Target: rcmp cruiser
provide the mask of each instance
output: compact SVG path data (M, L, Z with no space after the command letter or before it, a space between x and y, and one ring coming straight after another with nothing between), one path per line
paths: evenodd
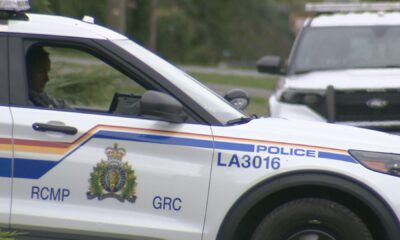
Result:
M276 91L269 99L271 116L276 117L327 122L363 127L385 131L396 132L400 131L400 81L398 81L400 75L399 56L400 47L397 43L400 38L400 2L390 3L382 2L378 3L330 3L306 4L306 11L317 13L317 15L306 20L293 46L286 71L281 71L280 58L271 56L262 58L258 63L258 69L264 72L283 74L278 83Z
M0 25L0 127L0 228L15 230L21 233L20 239L124 239L217 240L305 240L317 239L340 240L397 240L400 235L400 200L398 192L400 185L400 137L353 127L270 118L249 118L192 78L122 35L91 23L62 17L23 13L28 6L22 1L0 1L3 10ZM50 80L41 94L64 101L64 106L37 106L28 97L33 80L45 76L48 70ZM42 66L46 64L43 72L27 71L29 65ZM41 54L43 62L26 61L34 53Z

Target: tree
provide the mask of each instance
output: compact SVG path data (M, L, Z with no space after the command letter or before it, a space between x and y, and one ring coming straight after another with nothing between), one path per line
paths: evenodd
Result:
M106 9L108 9L108 12L106 16L107 21L107 25L113 29L121 33L126 33L126 9L127 3L126 5L126 0L107 0L106 5Z

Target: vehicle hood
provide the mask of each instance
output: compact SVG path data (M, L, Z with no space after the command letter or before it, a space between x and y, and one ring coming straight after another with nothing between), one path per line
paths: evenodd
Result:
M324 71L310 72L310 73L295 75L287 77L285 83L285 88L306 89L325 89L331 85L336 89L387 89L400 88L400 69L356 69L352 70L346 70Z
M400 136L393 135L381 132L348 126L308 121L280 119L281 118L260 118L245 124L228 127L221 131L214 131L214 133L225 135L227 137L256 140L270 142L274 142L277 144L289 144L297 146L313 147L342 150L346 151L351 149L393 153L400 153Z

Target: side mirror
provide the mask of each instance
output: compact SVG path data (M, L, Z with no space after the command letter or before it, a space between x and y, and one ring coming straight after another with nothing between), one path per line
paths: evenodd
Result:
M162 120L175 123L181 123L185 121L187 117L183 113L183 108L182 104L172 97L164 93L159 92L151 90L146 92L145 92L141 98L140 103L141 115L150 116Z
M281 68L281 58L278 56L265 56L263 57L257 61L256 66L258 71L261 73L279 74L282 73Z
M228 91L224 97L224 98L232 104L236 109L243 110L249 105L250 101L250 100L249 96L247 92L241 89L233 89L229 91Z

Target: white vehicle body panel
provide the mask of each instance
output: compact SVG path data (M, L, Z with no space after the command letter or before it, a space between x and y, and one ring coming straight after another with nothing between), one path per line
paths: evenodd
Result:
M133 236L154 239L201 239L208 190L212 156L211 132L209 126L182 124L172 124L154 121L107 116L18 108L11 108L15 122L14 135L15 163L13 189L14 193L11 224L15 227L33 230L42 229L57 229L64 232L85 234L99 232L106 236L117 233L131 240ZM105 149L116 144L127 151L124 159L132 166L137 178L136 201L132 203L126 201L123 203L113 198L100 200L86 198L90 187L89 180L94 168L101 160L106 159ZM79 135L73 136L57 133L32 131L32 123L46 123L50 121L62 121L65 125L78 127ZM155 209L153 199L157 196L177 199L174 209ZM51 199L47 189L62 189L61 194L65 193L65 197ZM200 135L200 140L190 140L192 136Z
M303 121L296 121L270 118L266 119L255 120L246 125L230 127L213 127L213 131L215 140L221 139L228 140L238 143L254 145L254 151L224 150L217 150L214 156L209 203L204 236L204 240L216 239L218 229L227 213L234 204L241 197L250 189L263 181L282 174L304 170L317 170L338 173L366 184L390 202L390 206L400 206L400 202L396 193L390 190L400 185L400 179L398 178L374 172L367 169L350 157L346 151L340 150L345 148L356 149L374 149L378 151L399 153L400 138L383 133L349 127ZM281 166L278 170L262 168L257 169L239 167L233 162L229 168L230 160L235 153L238 157L240 165L244 163L243 156L249 154L252 158L256 156L267 157L279 157ZM316 151L318 157L301 157L288 154L291 148ZM257 152L258 146L273 147L269 150ZM276 147L281 149L279 154L267 153ZM297 129L289 128L292 124L297 125ZM395 209L398 217L400 213L400 208ZM296 140L301 137L301 141ZM345 138L338 136L347 136ZM391 141L387 141L390 137Z
M12 165L11 161L12 157L11 136L12 138L12 120L9 107L0 107L0 130L0 169L0 227L8 227L10 218L11 203L12 189L11 190L12 184L11 177Z
M312 21L306 23L306 24L310 23L310 26L315 27L323 27L346 26L364 26L387 25L399 25L400 21L400 14L397 12L378 12L372 13L346 13L330 15L324 15L318 16L312 19Z
M352 70L322 71L303 74L287 77L285 80L284 88L307 89L312 89L323 90L332 85L337 89L343 90L350 89L369 89L374 90L392 88L400 88L400 82L399 78L400 74L400 69L354 69Z
M126 39L126 37L113 31L97 25L69 18L57 16L50 16L34 14L27 14L29 21L13 20L8 21L9 25L8 29L4 29L0 28L0 32L4 31L16 33L33 34L56 36L75 37L85 38L100 39Z
M303 121L297 121L270 118L266 119L255 120L246 125L231 127L213 127L214 139L231 139L231 141L254 145L254 152L228 151L216 151L213 165L210 194L205 229L205 240L215 239L217 231L230 207L245 193L254 186L263 181L277 175L304 170L318 170L339 173L364 183L383 196L394 206L400 206L400 201L395 193L389 189L400 187L400 179L368 170L356 161L338 156L349 156L347 152L340 149L367 149L386 152L399 153L400 138L383 133L369 131L364 129ZM253 157L259 155L263 157L279 157L281 166L279 169L255 169L238 167L235 163L230 167L217 165L220 159L220 165L229 164L231 154L238 154L240 163L243 163L242 155L248 154ZM307 157L291 156L282 152L290 153L289 148L308 149L318 152L317 157ZM281 153L273 154L264 151L256 152L259 145L281 148ZM218 152L222 152L222 157L218 159ZM398 207L395 212L400 213L400 209ZM346 136L346 139L338 136Z

